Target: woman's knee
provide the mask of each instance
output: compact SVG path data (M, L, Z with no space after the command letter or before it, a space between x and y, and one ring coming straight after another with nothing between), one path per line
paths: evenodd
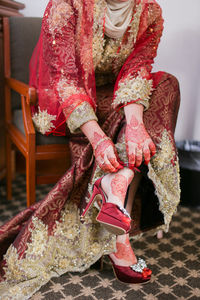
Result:
M174 97L170 98L173 100L171 100L174 104L177 110L180 104L180 87L178 79L173 75L168 73L166 73L168 77L169 84L171 88L174 95Z
M170 105L170 110L172 110L172 112L174 120L174 130L178 114L180 103L180 88L178 79L173 75L169 73L165 73L166 79L165 86L167 93L166 92L166 97L168 97L168 102Z
M167 79L174 88L175 90L179 91L179 82L177 78L178 77L176 77L173 75L169 73L165 72L166 79Z
M158 83L158 87L161 86L161 88L163 87L167 97L167 94L171 95L170 96L169 98L171 103L177 106L179 106L180 102L180 88L178 79L173 75L169 73L165 72L161 72L162 76L160 75L159 81ZM157 73L160 74L160 72Z
M152 74L153 76L154 83L155 85L159 85L166 81L170 83L170 85L172 84L173 86L179 88L179 82L177 78L173 75L167 72L159 71L161 72L157 72Z

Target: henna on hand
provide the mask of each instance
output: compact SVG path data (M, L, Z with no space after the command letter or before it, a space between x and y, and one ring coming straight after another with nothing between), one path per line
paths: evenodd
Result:
M117 172L119 169L123 168L119 163L117 160L117 153L114 145L112 141L106 135L102 135L97 132L94 132L93 137L91 141L92 146L94 150L94 154L97 162L101 169L105 172Z
M151 156L153 156L156 152L156 148L152 140L147 132L145 128L142 119L138 120L134 114L133 114L129 122L127 122L126 130L125 134L126 146L129 162L129 165L134 165L137 167L141 165L142 161L143 157L146 165L149 163Z
M120 169L123 169L123 167L118 161L118 155L114 145L110 138L108 138L102 130L96 120L92 120L85 123L81 126L81 129L86 136L90 142L93 148L95 157L97 163L104 172L116 172Z

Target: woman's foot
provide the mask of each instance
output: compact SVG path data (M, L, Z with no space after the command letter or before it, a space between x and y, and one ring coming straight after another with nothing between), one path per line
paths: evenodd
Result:
M110 173L104 176L101 182L101 186L103 190L107 196L107 202L115 204L119 206L124 206L124 203L128 187L132 180L134 176L134 172L131 170L127 168L122 168L124 169L120 170L116 173Z
M111 261L114 273L118 280L125 283L138 284L148 282L151 278L152 271L148 268L144 260L140 258L137 260L129 242L129 238L128 234L124 234L126 235L119 236L117 237L117 241L116 246L117 250L116 252L109 255L109 257Z
M122 266L127 267L137 263L137 259L134 253L129 240L129 234L125 234L123 235L117 236L116 247L117 251L109 255L114 263L119 266Z

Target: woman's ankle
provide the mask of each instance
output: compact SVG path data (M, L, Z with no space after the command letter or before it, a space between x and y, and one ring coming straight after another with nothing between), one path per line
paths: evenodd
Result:
M116 174L117 173L113 174L115 173L110 173L106 175L105 175L102 180L101 182L101 186L107 197L107 202L119 205L120 207L122 204L122 203L120 199L114 195L112 194L111 187L111 183L113 179Z
M101 186L108 198L108 202L116 204L120 206L124 206L124 203L128 187L134 176L134 174L131 169L125 170L128 168L124 168L116 173L110 173L104 176L101 183Z
M123 266L129 266L134 264L137 263L137 259L131 246L129 239L129 236L130 235L127 234L123 235L117 236L116 247L116 252L111 253L110 256L116 265Z

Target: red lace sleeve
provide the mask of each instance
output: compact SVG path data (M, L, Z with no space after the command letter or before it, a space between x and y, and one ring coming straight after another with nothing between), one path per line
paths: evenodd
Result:
M67 5L67 9L61 13L60 9L51 12L43 24L45 30L43 30L43 44L45 44L45 48L44 54L45 62L49 67L51 79L51 83L54 88L55 93L63 109L66 119L76 107L83 102L86 101L90 103L91 99L87 95L82 83L80 81L80 71L78 67L77 57L75 48L76 44L75 37L75 21L74 12L71 6L66 3L62 5Z
M77 17L78 13L74 7L72 1L50 1L46 9L43 19L40 38L31 60L30 65L30 84L34 86L38 89L38 107L33 109L33 120L37 128L41 133L46 134L52 133L57 135L64 133L63 125L75 108L84 102L88 102L92 110L94 107L94 102L86 91L83 78L83 63L78 52L80 47L79 43L81 39L77 39Z
M151 76L152 65L156 56L157 52L158 44L159 44L163 29L163 20L160 6L155 2L150 1L153 3L146 3L144 7L143 12L141 16L140 25L138 33L137 40L133 51L126 61L121 70L118 76L115 87L114 93L113 104L114 108L118 110L122 107L130 103L138 102L143 104L147 110L148 104L153 88L153 82Z

